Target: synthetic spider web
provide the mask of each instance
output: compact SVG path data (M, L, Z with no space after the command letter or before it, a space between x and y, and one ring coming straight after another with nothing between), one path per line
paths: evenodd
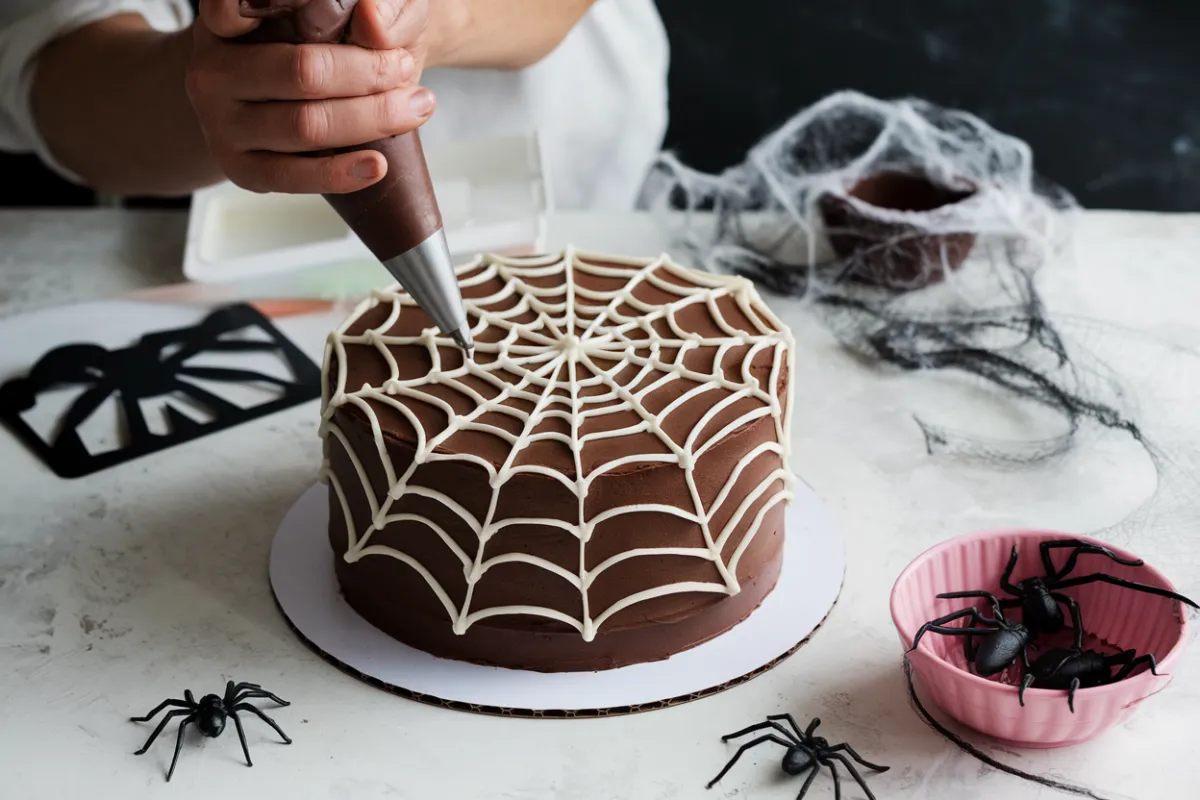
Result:
M1069 244L1069 212L1078 208L1069 193L1037 177L1029 144L994 129L976 116L916 99L887 101L844 90L801 111L751 149L744 162L714 176L692 170L669 153L662 156L643 193L644 206L671 214L683 244L707 270L745 275L773 293L803 298L841 344L866 359L904 370L947 370L963 373L1061 416L1060 433L1030 441L992 441L917 418L930 451L1027 464L1067 451L1085 419L1141 437L1139 431L1119 410L1112 377L1086 363L1087 353L1071 352L1048 314L1035 282L1038 268Z
M477 348L466 361L447 338L439 336L406 293L395 287L375 292L330 336L326 347L322 429L326 452L322 475L338 497L349 538L346 561L384 555L404 563L426 580L460 635L480 619L498 615L535 615L567 624L590 642L601 625L623 609L655 598L684 593L737 594L739 561L770 511L792 497L792 477L787 467L790 416L785 392L793 349L791 334L760 300L750 280L688 271L667 259L631 260L568 251L561 255L536 258L481 257L457 270ZM482 606L475 599L488 571L516 562L552 573L579 592L574 608L541 604ZM591 594L609 570L646 556L678 556L711 564L709 578L656 584L649 569L640 588L596 609ZM680 470L683 505L643 497L630 504L604 488L605 478L667 465ZM403 548L374 542L385 528L405 536L416 525L433 531L461 566L463 583L456 588ZM654 519L654 526L684 531L690 545L646 546L605 553L605 532ZM433 464L466 461L486 473L486 509L479 508L471 486L429 486L422 477ZM570 561L498 541L507 529L558 531L575 541ZM553 501L517 508L505 500L506 488L532 477L570 497L567 512L555 514ZM385 480L377 487L343 428L354 416L368 425ZM398 467L380 421L384 412L400 415L411 429L411 459ZM755 447L739 444L735 436L761 420L771 420L771 434ZM352 462L359 486L346 486L330 464L335 446ZM740 447L731 473L709 481L716 451ZM415 497L452 512L449 525L410 508ZM376 379L351 389L350 371L373 360ZM362 492L371 520L354 520L347 492Z

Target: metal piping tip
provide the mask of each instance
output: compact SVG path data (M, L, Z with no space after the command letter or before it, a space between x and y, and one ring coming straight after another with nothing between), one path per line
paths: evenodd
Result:
M459 348L469 355L474 345L465 308L450 253L443 230L439 228L424 241L409 250L383 262L385 267L424 311L439 330L454 341Z
M470 356L474 347L474 342L468 324L466 322L456 330L449 332L448 334L458 347L463 350L466 355Z

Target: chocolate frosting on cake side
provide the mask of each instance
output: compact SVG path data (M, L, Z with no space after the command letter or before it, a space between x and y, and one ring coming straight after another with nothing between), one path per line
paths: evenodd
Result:
M748 616L775 585L781 565L784 508L792 493L787 454L791 337L745 280L692 272L665 259L620 259L568 251L560 256L528 259L483 258L460 270L460 281L477 342L475 362L466 363L451 342L437 336L430 320L398 289L378 292L329 338L323 427L331 510L329 534L344 595L361 616L396 638L436 655L509 667L548 671L603 669L663 658L716 636Z

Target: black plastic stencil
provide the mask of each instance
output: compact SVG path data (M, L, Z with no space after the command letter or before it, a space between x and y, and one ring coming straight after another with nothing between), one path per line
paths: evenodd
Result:
M111 350L96 344L66 344L43 355L26 376L0 384L0 420L61 478L80 477L250 421L319 397L321 369L254 307L243 303L217 309L195 326L146 333L131 347ZM118 421L117 447L98 452L90 451L79 430L109 399L115 400ZM50 434L43 436L25 417L48 392L63 389L83 390L57 419ZM265 402L242 406L202 385L266 387L270 393ZM253 369L212 364L223 356L233 361L249 354L278 361L291 379ZM154 431L142 401L160 398L166 430ZM167 397L203 411L203 422L166 402ZM205 364L188 364L201 359Z

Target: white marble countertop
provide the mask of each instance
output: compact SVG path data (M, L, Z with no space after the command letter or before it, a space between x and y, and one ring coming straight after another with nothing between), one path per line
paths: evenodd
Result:
M331 668L293 637L274 606L266 578L268 543L284 511L314 479L319 452L314 403L77 481L59 481L6 435L0 440L0 796L18 798L92 796L375 798L791 798L800 788L779 773L777 751L758 750L709 793L702 787L732 753L719 736L779 711L823 718L826 735L893 769L869 780L878 798L1009 800L1057 795L984 767L924 727L908 706L887 602L892 581L909 559L940 539L978 529L1019 524L1086 532L1122 519L1151 493L1155 474L1139 448L1117 435L1089 435L1067 457L1037 467L1004 470L930 458L911 416L916 410L953 425L980 421L979 392L934 377L885 375L856 363L793 301L769 300L796 332L801 349L797 370L796 467L827 501L847 538L848 568L843 593L825 626L792 659L748 684L702 701L634 717L565 721L488 718L428 707L381 693ZM1080 219L1074 260L1048 266L1042 281L1052 309L1123 326L1176 344L1133 359L1142 368L1183 352L1200 344L1195 308L1200 294L1200 218L1103 212ZM185 218L173 213L92 211L84 212L0 212L0 315L178 280ZM1057 752L991 751L1023 769L1085 783L1107 797L1174 797L1200 781L1194 720L1200 717L1200 672L1193 647L1182 658L1168 692L1144 704L1127 724L1090 743ZM228 678L258 681L294 702L275 716L296 742L284 748L257 722L246 728L256 766L246 770L234 735L188 744L172 784L162 784L172 745L167 735L148 756L134 757L148 730L127 721L169 695L219 689ZM665 233L649 218L562 217L551 223L551 241L631 253L655 253L666 246ZM1185 591L1200 589L1200 536L1166 532L1122 541L1168 572ZM1159 400L1183 384L1175 367L1140 372L1136 390ZM1094 327L1090 343L1120 369L1134 335ZM827 774L813 785L809 798L833 797Z

